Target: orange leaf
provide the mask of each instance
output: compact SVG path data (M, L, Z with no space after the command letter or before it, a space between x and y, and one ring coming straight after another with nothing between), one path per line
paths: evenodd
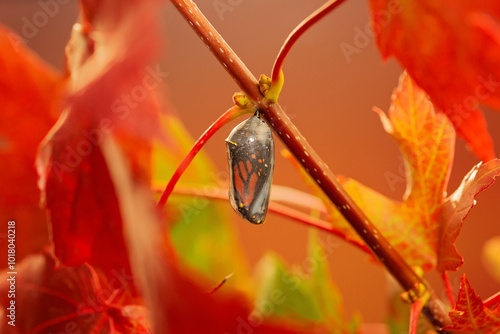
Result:
M394 201L352 180L344 180L344 187L391 243L411 264L420 266L427 270L433 268L437 261L437 243L439 231L438 219L440 206L444 201L444 197L453 158L455 137L453 129L445 116L436 112L424 92L414 84L410 77L403 73L400 79L398 87L393 94L391 106L387 117L382 111L377 110L385 129L396 141L403 155L407 178L407 187L403 202Z
M445 197L454 154L455 133L451 124L444 114L435 111L425 92L420 89L407 74L403 72L398 86L392 97L392 103L387 117L381 110L377 110L385 129L394 139L402 152L407 179L407 186L403 201L397 201L390 199L352 179L339 177L339 181L356 202L389 241L407 261L411 265L421 266L425 271L439 266L438 270L456 270L461 264L462 260L455 247L455 242L461 228L461 223L474 203L474 197L489 186L500 172L500 160L494 160L481 167L475 167L464 180L462 186L449 198ZM327 201L331 215L330 219L338 230L353 238L359 238L336 209Z
M455 333L476 333L489 334L498 333L500 330L500 307L493 311L484 306L482 301L475 293L464 274L461 278L461 283L460 290L458 294L458 300L455 309L451 312L449 314L452 321L452 325L445 327L444 330L452 331Z
M480 163L471 170L466 176L457 190L450 196L446 200L443 206L440 220L442 225L441 229L438 253L439 257L438 268L439 271L452 270L456 270L463 264L464 260L458 252L455 246L455 242L461 229L463 220L466 218L470 210L475 204L475 196L489 187L500 173L500 160L496 159L484 164Z
M402 65L414 79L416 83L424 89L438 108L442 109L452 122L457 132L470 145L477 156L485 162L495 157L492 140L488 132L483 114L479 108L480 103L500 110L500 67L498 61L500 57L500 4L495 1L410 1L370 0L373 22L379 48L384 58L395 56Z

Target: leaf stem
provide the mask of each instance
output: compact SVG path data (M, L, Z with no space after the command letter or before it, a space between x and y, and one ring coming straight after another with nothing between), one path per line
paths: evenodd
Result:
M339 237L367 254L371 254L370 249L363 243L355 239L350 238L348 235L337 230L328 222L319 218L315 218L308 214L272 200L272 197L271 199L268 210L272 213L288 218L295 221L330 233ZM210 199L229 201L227 193L227 189L217 188L213 188L201 194L191 188L181 187L177 187L171 194L179 195L204 197Z
M418 332L418 322L419 316L423 306L422 303L423 303L421 299L417 299L411 306L410 318L409 327L409 334L417 334Z
M278 82L283 63L291 48L296 42L308 29L341 4L346 0L330 0L311 14L306 18L291 32L280 50L273 66L271 78L273 83Z
M176 184L181 176L197 154L205 144L222 126L244 114L252 112L254 110L244 109L234 106L228 110L213 123L200 137L195 143L184 159L177 168L164 190L157 204L158 209L162 209L165 205Z
M194 2L190 0L171 0L177 9L245 93L255 102L261 112L261 115L273 129L294 156L351 225L375 255L405 290L413 290L425 282L417 275L378 230L342 187L333 173L309 144L284 112L278 103L264 99L258 88L258 81L201 12ZM422 311L436 328L440 329L451 322L441 302L429 291L431 296ZM335 4L341 4L341 0Z
M495 294L487 299L483 301L483 304L491 310L499 304L500 304L500 291Z
M456 308L455 307L455 301L453 289L452 289L450 281L448 272L447 271L443 271L441 274L441 277L443 281L448 299L450 303L452 309Z

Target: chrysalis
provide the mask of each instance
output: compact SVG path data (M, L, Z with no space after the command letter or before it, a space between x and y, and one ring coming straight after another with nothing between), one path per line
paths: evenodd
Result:
M274 166L274 143L271 130L264 120L260 119L258 111L252 117L236 126L230 134L226 141L230 174L230 180L229 197L231 205L236 212L243 218L248 221L255 224L260 224L264 222L268 208L270 191Z

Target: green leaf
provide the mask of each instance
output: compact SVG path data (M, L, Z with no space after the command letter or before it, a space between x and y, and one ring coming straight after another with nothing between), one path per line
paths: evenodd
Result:
M252 316L259 318L265 318L271 321L278 321L285 318L294 319L306 329L316 328L320 330L326 330L330 333L346 333L357 328L357 323L348 324L344 319L342 301L339 292L332 282L326 261L332 248L323 248L316 230L311 230L307 257L302 263L304 267L293 266L290 270L277 255L271 254L266 255L259 263L257 269L259 286Z

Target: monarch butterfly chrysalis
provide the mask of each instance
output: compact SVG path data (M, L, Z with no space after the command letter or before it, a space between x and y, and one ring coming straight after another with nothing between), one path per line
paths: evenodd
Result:
M231 205L236 212L244 219L255 224L260 224L264 222L267 212L274 165L274 143L271 130L264 120L259 117L258 110L252 117L236 126L230 134L226 141L230 174L230 180L229 197Z

